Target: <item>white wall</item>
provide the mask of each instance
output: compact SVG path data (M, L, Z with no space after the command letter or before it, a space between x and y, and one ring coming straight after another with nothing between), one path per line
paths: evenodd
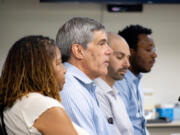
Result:
M116 32L121 29L130 24L141 24L145 26L149 27L153 29L153 37L155 41L156 45L158 49L158 57L155 66L149 74L145 74L142 82L144 88L153 89L154 91L153 100L154 103L165 102L175 102L180 94L179 78L180 76L180 33L180 5L144 5L144 11L141 13L111 13L107 12L105 4L93 4L67 3L41 4L36 0L1 0L0 3L0 64L0 70L1 70L4 60L10 47L15 41L23 36L31 34L41 34L49 36L52 38L55 38L58 28L66 21L72 17L77 16L86 16L101 21L106 27L107 31L112 31Z

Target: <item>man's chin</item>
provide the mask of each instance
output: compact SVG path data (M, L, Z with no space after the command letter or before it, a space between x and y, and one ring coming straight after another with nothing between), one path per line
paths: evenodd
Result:
M142 73L147 73L151 71L151 67L150 69L145 69L140 72Z
M103 75L107 75L108 74L108 70L106 69L102 70L101 73L102 77Z
M95 78L97 78L101 76L104 76L108 74L108 71L109 70L106 69L96 72Z
M113 78L113 79L117 81L118 80L123 80L124 78L124 76L120 75L122 76L117 76Z

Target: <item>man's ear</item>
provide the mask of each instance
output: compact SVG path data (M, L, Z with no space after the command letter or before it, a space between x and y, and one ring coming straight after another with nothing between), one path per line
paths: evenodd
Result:
M72 47L72 53L74 56L74 57L78 59L82 59L84 55L84 49L81 45L77 44L73 44Z

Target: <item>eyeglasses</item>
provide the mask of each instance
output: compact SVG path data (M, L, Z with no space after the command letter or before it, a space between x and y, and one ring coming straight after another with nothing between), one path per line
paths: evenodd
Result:
M152 53L156 53L157 52L157 48L155 47L148 49L145 50L147 51L152 54Z
M156 53L157 52L157 48L155 47L154 47L151 49L151 53Z

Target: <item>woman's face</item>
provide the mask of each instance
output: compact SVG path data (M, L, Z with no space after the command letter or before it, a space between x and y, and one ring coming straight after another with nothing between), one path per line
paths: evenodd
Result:
M62 62L61 58L61 54L59 49L57 47L56 49L56 56L53 60L53 66L55 74L55 76L57 80L57 82L59 86L59 90L62 90L63 86L65 82L65 76L66 70Z

